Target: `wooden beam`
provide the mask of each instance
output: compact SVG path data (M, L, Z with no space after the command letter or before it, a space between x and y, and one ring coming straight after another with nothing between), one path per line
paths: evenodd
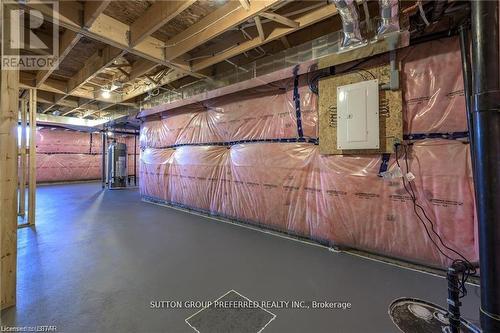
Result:
M283 45L286 49L291 48L291 44L289 42L288 38L286 36L282 36L281 38L280 36L280 40Z
M139 59L132 64L132 67L130 73L129 80L133 80L147 73L152 70L156 67L158 66L158 64L145 59Z
M276 22L292 28L296 28L300 26L300 22L295 21L282 16L275 13L265 12L258 14L263 17Z
M17 138L18 116L19 72L16 70L2 70L0 74L0 213L0 289L0 309L4 309L16 304L16 281L17 259L17 197L18 173L17 169L18 163L18 145Z
M255 16L254 19L259 36L261 42L264 42L266 38L265 37L265 36L262 24L259 16Z
M188 0L186 1L157 1L150 6L144 14L130 25L130 46L135 46L156 31L173 19L193 4L197 0Z
M29 157L28 180L28 221L29 225L35 225L36 209L36 125L37 103L37 89L29 89L29 127L30 131L29 142Z
M120 49L157 63L177 69L177 70L196 77L200 77L200 75L191 71L189 65L183 62L166 60L164 56L164 50L165 42L156 38L149 36L132 48L129 43L130 26L118 20L104 14L99 15L88 29L84 28L83 15L81 15L83 8L82 3L75 1L59 1L58 24L77 33L99 41L106 44ZM43 5L37 5L36 9L40 11L50 20L54 20L51 6ZM28 1L27 6L31 5Z
M239 0L239 1L241 5L245 10L249 10L250 8L250 4L249 0Z
M101 71L108 66L113 63L114 60L119 57L123 54L122 50L107 45L104 49L99 50L95 53L85 62L83 67L72 77L68 81L68 93L66 94L71 94L74 90L78 88L97 75Z
M38 71L36 77L36 87L40 87L47 79L58 67L59 65L65 58L69 53L73 47L77 44L81 37L81 35L74 32L70 30L65 30L61 37L59 44L59 56L57 60L51 68L47 70Z
M27 162L26 158L27 144L26 135L27 137L27 110L28 102L26 98L21 98L21 131L20 145L19 150L20 150L19 159L19 198L18 215L24 218L26 213L26 204L25 206L26 198L26 172Z
M260 37L256 37L250 40L244 42L234 47L208 58L201 59L192 63L193 70L198 71L250 50L269 42L280 38L301 29L326 19L337 14L337 10L333 4L323 6L312 11L295 18L293 19L299 22L299 26L294 28L288 27L278 26L268 33L265 40L262 42Z
M182 32L167 41L165 52L166 60L172 60L181 56L200 45L218 36L228 30L243 23L264 11L283 1L281 0L260 0L258 1L251 1L249 10L245 10L238 1L231 1L208 15Z
M84 6L84 10L83 14L84 14L83 24L84 28L90 28L97 18L104 11L111 1L110 0L104 1L100 1L92 0L90 1L85 1Z
M132 91L127 92L123 94L122 102L143 94L146 93L151 90L176 80L185 76L185 74L174 70L169 73L163 76L159 81L157 85L149 86L143 85Z

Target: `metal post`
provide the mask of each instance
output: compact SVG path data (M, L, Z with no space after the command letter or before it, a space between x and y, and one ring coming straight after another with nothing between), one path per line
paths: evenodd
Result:
M471 1L472 13L472 46L473 90L474 105L473 116L473 137L472 150L474 148L475 186L478 226L481 281L481 307L480 311L481 325L484 333L500 332L500 143L500 101L499 6L498 1Z
M137 186L137 163L136 159L137 153L137 132L134 136L134 186Z
M104 129L102 132L101 130L102 144L102 155L101 168L102 188L103 190L106 186L106 133Z

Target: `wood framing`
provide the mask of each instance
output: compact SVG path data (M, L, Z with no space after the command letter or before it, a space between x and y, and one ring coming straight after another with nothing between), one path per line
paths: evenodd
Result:
M18 174L17 166L18 154L17 144L18 102L19 91L18 89L19 73L17 70L2 70L0 76L0 154L0 242L0 295L1 301L0 308L3 309L15 305L16 301L17 234L17 196Z
M197 0L188 0L186 1L157 1L151 5L141 17L130 25L130 45L131 47L135 46L178 15L193 4Z
M21 101L21 111L20 109L21 119L20 144L19 151L19 198L18 215L24 218L26 213L26 171L28 163L26 158L27 156L27 112L28 102L26 98L22 98Z
M36 141L36 130L37 98L37 89L30 89L29 93L29 149L28 188L28 221L29 225L35 225L36 209Z
M249 10L245 10L238 1L230 1L225 5L216 10L174 37L167 41L165 55L168 60L173 60L179 57L198 46L218 36L228 30L252 18L275 5L279 4L283 0L261 0L250 2Z
M90 28L97 18L104 11L111 1L112 0L101 1L94 0L90 1L85 1L84 5L83 16L84 14L83 23L83 27L86 28Z
M263 42L260 37L256 37L250 40L244 42L234 47L210 57L193 62L192 66L193 70L198 71L220 62L238 55L269 42L280 38L298 30L306 27L326 19L337 14L337 10L335 5L332 4L317 8L293 19L300 24L294 28L286 26L277 26L267 34Z
M81 38L81 35L74 32L70 30L66 30L62 35L59 44L59 56L57 60L53 66L48 70L38 71L36 75L36 83L35 87L39 88L49 77L69 53L72 49L78 42Z
M262 24L259 16L255 16L257 17L254 17L254 21L256 25L256 26L261 42L264 42L266 38L265 37L265 36Z
M264 12L263 12L259 14L259 15L272 21L274 21L292 28L298 28L300 24L301 23L287 18L283 16L274 13Z

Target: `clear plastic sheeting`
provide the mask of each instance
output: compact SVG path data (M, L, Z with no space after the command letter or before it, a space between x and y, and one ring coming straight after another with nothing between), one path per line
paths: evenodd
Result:
M37 182L41 183L46 182L82 181L99 179L101 176L101 155L75 154L49 154L37 153L36 160L36 174Z
M360 249L415 262L445 267L449 263L430 242L421 223L414 214L412 201L403 188L401 179L385 180L377 175L382 159L378 156L325 156L319 154L318 146L298 143L260 143L235 145L229 148L217 146L186 146L174 149L146 149L141 156L140 182L142 195L242 221L261 224L270 228L338 245ZM416 177L414 182L419 204L423 206L435 225L436 230L447 244L461 251L471 261L478 260L475 245L473 193L468 154L468 146L458 141L438 140L423 140L414 144L409 157L409 168ZM390 169L396 168L393 157L390 161Z
M460 48L458 38L447 38L406 48L399 52L399 57L402 61L403 67L401 80L403 85L404 104L405 133L443 133L467 131L466 113L463 80L461 66Z
M37 182L41 183L46 182L54 182L77 181L96 180L101 178L102 150L102 138L100 133L94 133L82 132L59 129L41 128L36 131L36 149L37 155L36 164ZM134 136L119 134L115 136L116 142L121 142L127 144L128 150L128 175L134 175ZM138 173L139 167L139 155L140 153L138 137L136 143L136 168Z
M180 108L165 113L163 118L155 120L150 118L142 125L140 143L141 147L165 147L182 144L192 144L271 139L294 138L298 136L296 121L296 112L293 96L293 78L265 86L248 90ZM398 57L402 62L402 86L404 97L404 134L462 132L467 130L465 104L463 94L463 83L460 62L459 44L457 38L448 38L400 50ZM299 91L301 106L301 118L305 138L316 138L318 115L317 96L309 90L307 74L300 77Z
M176 111L167 113L161 120L148 120L143 126L141 130L140 142L142 147L164 147L181 144L227 142L246 140L252 140L294 138L298 137L296 111L293 96L293 79L282 81L270 85L252 89L207 101L202 104L194 104ZM316 138L317 110L317 96L311 92L304 77L299 88L301 107L301 119L305 137Z
M380 24L377 31L377 36L382 37L386 34L400 31L399 20L399 0L379 0L380 18Z
M293 79L290 79L166 112L162 119L148 117L141 127L141 158L140 185L142 196L203 211L332 244L359 249L428 265L446 267L449 263L431 242L422 223L430 227L429 221L418 221L410 195L403 188L401 178L385 178L377 176L382 162L380 155L340 156L320 155L316 145L309 143L260 142L241 143L247 141L298 138L297 111L293 94ZM417 198L446 244L461 252L471 261L478 261L475 223L473 189L469 158L469 145L455 140L416 140L409 148L409 169L413 173ZM448 38L399 50L398 55L401 64L405 134L440 134L467 131L459 46L457 38ZM299 87L301 119L305 138L317 138L317 96L309 91L309 75L301 75ZM389 161L389 174L397 175L393 153ZM363 64L386 62L387 54ZM400 151L400 163L405 174L405 161Z

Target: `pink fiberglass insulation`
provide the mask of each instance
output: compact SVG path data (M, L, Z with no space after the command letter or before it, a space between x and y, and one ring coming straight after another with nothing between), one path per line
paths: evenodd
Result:
M101 155L75 154L50 154L38 153L36 159L36 168L37 182L59 182L66 181L89 180L99 179L101 176Z
M405 133L443 133L467 131L466 114L460 51L458 38L447 38L407 48L400 51L403 66L402 77L404 96Z
M298 137L292 79L214 99L203 103L180 108L165 114L162 119L147 118L141 129L141 161L140 184L142 195L167 202L208 212L327 242L421 263L445 267L449 262L433 245L413 210L413 204L400 179L385 180L377 175L382 161L380 156L328 156L319 154L317 145L306 143L260 142L221 146L213 143L253 140L286 139ZM463 253L472 261L478 260L475 224L473 189L469 163L469 145L458 141L438 139L417 141L412 145L408 160L411 172L416 176L414 182L418 201L435 224L435 229L447 244ZM467 131L458 42L457 38L448 38L400 50L405 127L404 134L461 132ZM299 87L304 137L317 137L317 96L311 93L303 74ZM396 167L393 153L389 162L391 171ZM199 144L195 146L170 147L179 144ZM405 172L405 164L400 152L401 164Z
M413 213L413 205L402 185L401 179L385 180L377 175L381 161L379 156L321 156L316 145L296 143L254 143L236 145L229 148L217 146L185 146L174 149L161 149L149 148L143 151L140 178L142 195L228 217L261 224L276 229L331 243L365 250L422 263L445 266L449 263L430 242L421 223ZM474 212L468 146L460 142L437 139L420 141L414 144L409 157L409 168L416 177L414 182L419 204L423 206L446 243L461 251L471 260L477 260L474 242ZM390 170L396 167L394 158L390 162ZM400 163L405 164L401 156Z
M298 138L295 104L293 97L293 78L262 87L255 88L200 103L187 106L168 112L161 119L155 120L149 119L142 127L140 139L141 146L158 148L181 144L228 142L246 140ZM457 38L448 38L403 49L399 53L402 64L402 87L404 94L404 106L405 134L416 133L439 133L462 132L467 130L462 76L461 72L459 44ZM299 90L304 138L317 138L317 96L310 91L307 82L307 74L300 79Z
M295 105L293 98L293 79L289 79L266 86L253 89L207 101L202 104L191 105L167 114L160 120L151 120L142 126L140 141L142 146L153 147L164 147L179 144L225 142L234 141L291 138L297 138L297 123ZM316 138L317 108L317 96L310 91L304 76L299 89L304 137Z
M37 164L37 182L41 183L46 182L78 181L82 180L95 180L101 178L102 148L102 141L100 133L90 133L58 129L42 128L37 130L36 134ZM117 135L116 140L127 144L128 150L128 175L134 175L134 136L127 136ZM140 151L138 145L139 140L137 140L137 171L139 168L139 155Z

